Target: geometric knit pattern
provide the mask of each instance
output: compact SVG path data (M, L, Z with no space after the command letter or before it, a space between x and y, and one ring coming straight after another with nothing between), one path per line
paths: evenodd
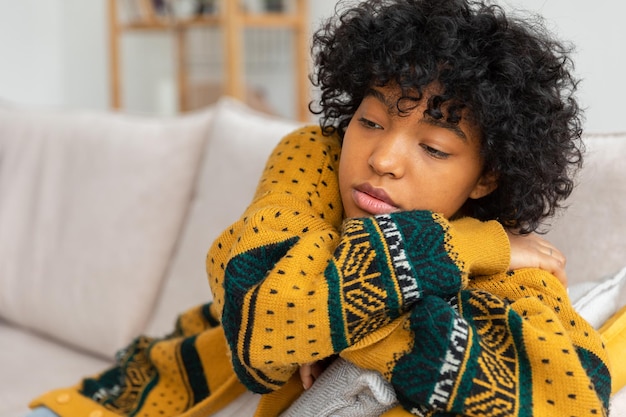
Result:
M441 227L434 223L431 212L414 212L409 216L401 213L375 216L369 219L352 219L345 222L340 243L326 271L326 280L335 290L329 293L330 315L343 324L343 334L338 331L333 332L333 344L337 352L357 342L367 335L398 317L420 299L423 295L441 291L442 286L429 286L429 283L450 282L460 284L460 272L445 251L442 243L444 234Z
M463 305L467 305L468 315L471 319L475 335L475 362L477 366L471 380L471 388L462 396L466 397L463 406L470 415L508 416L513 415L520 415L519 404L532 402L532 397L520 398L524 394L522 385L524 381L519 364L522 360L519 356L511 333L508 329L517 327L522 324L508 321L517 317L510 317L507 303L491 294L482 291L462 292Z
M400 402L406 409L417 415L422 415L431 410L444 410L447 403L453 399L456 383L464 371L463 366L469 353L470 331L449 304L437 297L429 296L424 299L417 308L412 310L408 319L412 333L425 336L414 339L412 349L393 364L391 381L392 385L407 388L396 391Z
M610 393L607 383L611 379L606 365L597 355L582 347L575 347L571 352L558 346L559 332L555 332L556 342L542 329L535 329L532 337L524 336L523 329L529 326L527 320L506 300L482 290L461 290L458 299L445 300L432 296L426 297L404 317L414 336L408 350L376 369L391 382L403 407L414 415L423 416L463 415L467 416L606 415ZM380 350L392 349L393 337L388 337L389 345L373 345L342 355L361 367L382 356ZM594 336L594 350L602 356L601 343L596 335L592 335L590 325L580 329L588 339ZM572 354L576 350L584 350L597 367L587 373L589 359L578 361ZM546 401L539 405L537 391L541 391ZM546 274L536 269L535 281L542 282L539 277ZM531 342L535 337L546 345L542 347ZM560 375L547 367L554 364L560 370ZM538 381L552 386L546 390Z
M341 323L341 332L332 332L334 350L340 351L352 344L353 341L361 339L372 331L388 323L394 317L387 310L393 310L397 315L398 307L398 293L392 290L388 292L381 269L376 263L380 262L377 256L365 224L355 221L345 224L342 241L336 251L336 263L331 263L325 272L330 286L329 312L333 323ZM342 272L334 268L335 264L346 266Z
M79 391L83 395L100 404L106 409L120 415L154 415L177 416L192 408L210 396L212 391L209 385L212 381L207 380L208 373L202 362L200 350L204 346L202 342L198 343L198 338L218 333L217 341L223 340L219 323L212 314L209 303L192 309L179 317L174 332L162 339L140 336L128 346L117 353L115 366L96 377L84 379ZM211 343L212 347L218 352L218 344ZM228 368L224 368L227 375L231 372ZM177 387L174 391L170 387Z
M97 378L88 378L83 381L82 394L87 396L102 404L108 409L120 414L132 414L139 406L142 400L142 391L155 377L157 373L155 369L150 366L147 352L152 340L145 337L139 337L126 348L117 354L117 366L105 372Z

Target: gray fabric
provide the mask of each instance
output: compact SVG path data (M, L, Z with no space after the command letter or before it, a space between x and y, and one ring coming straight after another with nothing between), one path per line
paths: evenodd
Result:
M378 416L398 404L393 387L377 372L362 369L343 359L339 358L332 363L315 382L311 388L302 394L300 398L287 410L280 417L373 417Z

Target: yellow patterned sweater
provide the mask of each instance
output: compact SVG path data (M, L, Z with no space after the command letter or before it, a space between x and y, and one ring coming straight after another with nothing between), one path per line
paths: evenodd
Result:
M467 219L451 222L429 212L405 212L348 220L342 223L336 173L340 151L338 139L323 137L316 128L297 132L283 140L270 159L254 200L242 218L215 241L208 258L209 278L233 358L234 368L241 381L252 391L265 393L280 389L302 364L338 354L362 367L379 371L393 386L403 407L420 416L440 412L477 416L570 415L605 415L611 386L605 355L599 335L573 311L565 290L551 274L532 268L506 274L509 258L508 242L500 224Z
M243 216L214 242L207 257L207 270L215 302L191 310L181 316L176 331L162 339L141 338L119 354L117 366L70 388L53 391L34 401L31 405L46 405L64 417L98 411L104 416L125 415L208 416L244 390L234 375L251 391L263 393L257 416L276 416L301 393L297 366L338 354L360 366L379 371L393 386L401 405L385 415L452 416L606 416L611 386L606 354L599 335L574 311L564 288L551 274L534 268L505 272L509 261L508 241L500 224L467 218L451 222L426 211L403 212L366 218L343 220L336 172L341 149L338 138L323 136L318 128L306 128L288 135L272 153L253 200Z

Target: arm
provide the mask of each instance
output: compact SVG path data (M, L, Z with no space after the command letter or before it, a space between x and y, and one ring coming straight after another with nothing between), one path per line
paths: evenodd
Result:
M362 339L368 332L384 326L407 310L425 294L444 295L455 293L466 284L468 275L505 271L509 261L508 240L500 225L495 222L481 223L470 218L451 223L429 212L407 212L347 221L340 236L341 206L336 179L339 149L338 140L307 131L304 135L297 132L284 139L270 158L254 199L242 218L216 240L207 256L207 269L216 304L221 311L224 330L233 354L234 367L241 380L253 391L266 392L279 388L301 364L327 357Z
M610 390L610 377L606 364L607 357L599 336L572 308L564 288L552 274L536 269L525 269L511 273L473 279L468 288L446 302L438 297L427 297L402 318L393 333L368 344L360 343L348 349L341 355L358 365L381 372L393 385L399 400L406 410L418 409L425 412L460 414L468 416L484 416L488 407L497 407L503 415L606 415Z
M556 247L536 234L521 235L507 231L510 243L511 258L511 262L508 269L513 270L523 268L538 268L549 272L556 276L564 287L567 287L567 279L565 269L565 257ZM301 365L299 371L304 388L308 389L321 374L325 370L325 362L312 362L312 363Z

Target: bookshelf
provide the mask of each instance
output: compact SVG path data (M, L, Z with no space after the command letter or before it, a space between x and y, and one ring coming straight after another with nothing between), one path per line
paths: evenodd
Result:
M243 35L246 30L251 28L267 30L284 29L293 37L291 54L293 58L291 65L294 81L293 91L297 119L304 121L308 120L309 83L308 78L309 43L308 29L307 0L283 0L290 6L280 10L250 11L241 0L215 0L215 6L209 12L178 14L173 11L172 7L177 0L108 0L108 10L110 58L111 106L116 109L123 108L122 98L123 80L122 72L121 51L122 37L129 33L141 31L166 31L175 37L175 56L178 109L183 112L192 109L189 94L193 87L190 83L188 64L190 58L188 48L188 32L194 28L207 27L217 28L221 32L222 46L219 52L222 64L221 93L235 97L243 101L246 99L246 75L244 69L246 54ZM196 0L197 6L201 0Z

